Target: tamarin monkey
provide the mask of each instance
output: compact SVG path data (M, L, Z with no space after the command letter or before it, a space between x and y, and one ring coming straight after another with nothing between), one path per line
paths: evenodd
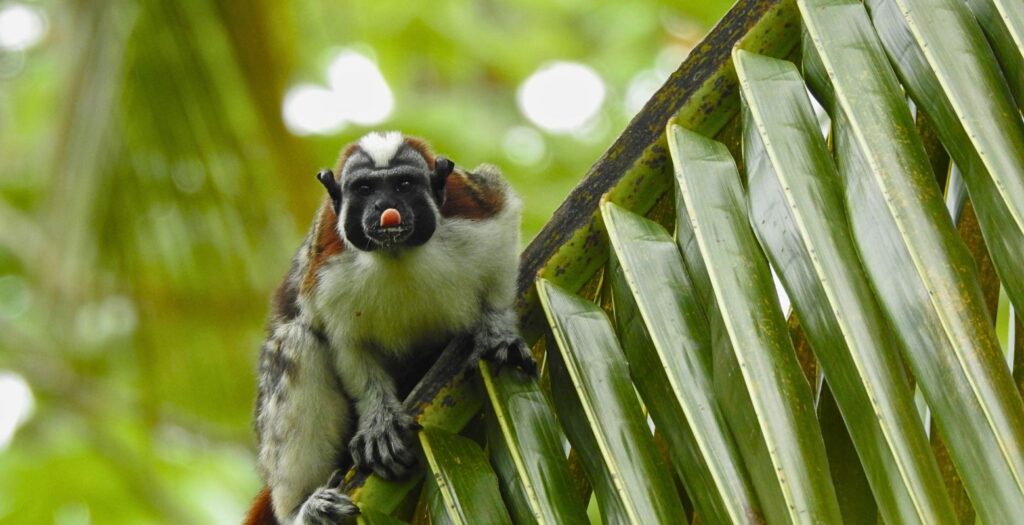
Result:
M274 297L267 338L261 349L255 425L259 444L259 467L266 486L250 512L247 524L327 524L340 522L359 511L346 494L328 479L349 461L388 480L403 478L415 464L415 420L400 406L402 380L419 363L429 363L454 336L472 338L471 364L481 357L534 374L537 366L518 332L513 307L521 202L494 166L482 165L472 171L457 170L449 159L435 155L423 141L394 132L369 134L342 150L335 172L324 170L317 177L329 193Z

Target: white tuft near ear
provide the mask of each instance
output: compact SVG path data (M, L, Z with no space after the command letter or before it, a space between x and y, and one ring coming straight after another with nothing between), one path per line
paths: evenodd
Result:
M375 132L365 135L359 142L359 146L374 162L375 166L379 168L388 166L404 142L404 137L400 132L394 131L388 132Z

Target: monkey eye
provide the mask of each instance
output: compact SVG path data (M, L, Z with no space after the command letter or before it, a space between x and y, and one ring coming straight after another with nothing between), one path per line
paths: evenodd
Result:
M411 190L412 186L412 182L407 179L398 182L395 187L396 191L400 193L405 193Z
M356 186L357 193L363 196L369 196L372 192L372 187L368 184L361 184Z

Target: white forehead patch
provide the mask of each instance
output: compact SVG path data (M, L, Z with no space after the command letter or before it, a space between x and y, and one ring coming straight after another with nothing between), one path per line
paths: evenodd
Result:
M376 167L380 168L387 166L398 152L404 142L404 137L400 132L394 131L388 132L375 132L368 134L359 140L359 146L373 161Z

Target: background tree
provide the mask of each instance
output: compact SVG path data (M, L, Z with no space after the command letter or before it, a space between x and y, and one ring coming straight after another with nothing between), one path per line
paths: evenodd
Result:
M156 0L7 0L0 3L0 371L0 521L19 523L235 523L258 488L250 423L256 356L269 294L297 246L322 194L312 174L333 162L339 147L370 129L393 128L422 136L463 164L500 164L526 200L524 239L531 238L570 189L730 2L429 2L224 1L168 2ZM550 131L526 117L517 102L517 91L532 74L558 60L579 63L597 75L603 94L593 111L564 131ZM394 103L389 111L358 115L349 108L315 121L340 103L338 95L288 115L284 104L304 87L359 95L349 102L380 108L382 91L372 74L380 75ZM30 398L35 408L14 427Z

